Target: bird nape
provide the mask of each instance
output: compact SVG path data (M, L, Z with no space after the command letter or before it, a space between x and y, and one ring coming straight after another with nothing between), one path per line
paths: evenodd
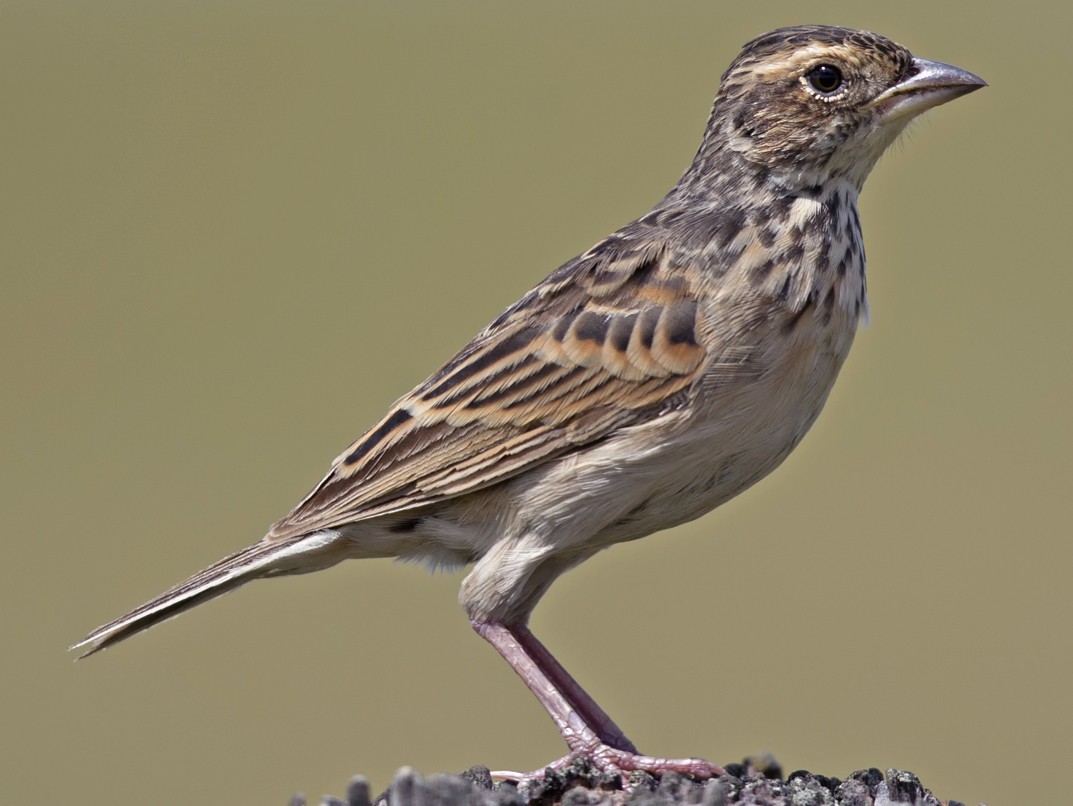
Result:
M915 115L984 86L984 81L959 68L915 57L902 46L873 33L821 25L774 30L747 43L722 77L699 150L679 182L649 211L553 272L487 327L337 458L326 477L259 542L226 558L121 618L100 627L74 647L91 654L254 578L313 571L349 558L396 557L471 568L459 597L476 631L494 646L546 708L566 741L570 754L539 769L563 767L580 754L607 772L674 770L702 777L721 774L721 768L701 759L644 757L526 627L533 606L558 576L606 547L697 518L743 491L778 466L803 437L820 412L867 310L864 252L856 202L863 183L875 162Z

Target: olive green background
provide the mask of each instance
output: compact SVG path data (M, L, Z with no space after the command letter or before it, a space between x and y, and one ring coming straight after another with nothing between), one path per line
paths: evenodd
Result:
M0 303L3 481L1 801L11 802L284 804L293 791L341 793L350 775L364 772L378 789L404 763L430 774L474 765L528 770L562 754L556 730L506 665L469 628L455 598L460 577L384 562L349 563L320 574L255 584L86 662L72 663L67 644L219 557L255 540L316 482L345 445L542 275L656 202L693 156L720 74L746 39L781 24L827 22L872 29L986 77L991 87L930 113L876 168L862 199L873 313L816 428L784 466L753 490L701 521L606 553L561 579L534 614L534 629L645 751L731 761L768 749L785 765L843 777L864 766L911 768L942 797L1002 804L1052 803L1073 749L1070 547L1073 358L1070 197L1070 15L1065 6L896 3L705 3L9 2L0 3Z

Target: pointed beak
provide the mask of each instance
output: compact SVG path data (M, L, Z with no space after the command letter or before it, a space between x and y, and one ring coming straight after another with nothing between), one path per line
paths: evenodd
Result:
M878 110L883 124L915 116L928 109L974 91L987 85L985 81L970 72L949 64L918 58L914 58L907 77L869 102L866 106Z

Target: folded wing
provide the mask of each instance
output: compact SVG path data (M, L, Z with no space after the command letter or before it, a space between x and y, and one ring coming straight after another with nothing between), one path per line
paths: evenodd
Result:
M484 488L610 434L618 428L643 422L678 406L704 366L706 354L698 334L698 305L686 271L671 264L662 242L613 236L564 266L509 309L428 380L397 402L388 414L337 458L327 476L292 512L273 527L268 539L281 539L417 507Z

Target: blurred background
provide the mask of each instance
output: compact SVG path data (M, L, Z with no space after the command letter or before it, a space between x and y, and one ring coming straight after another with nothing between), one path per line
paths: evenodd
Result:
M535 613L533 628L646 752L730 761L767 749L786 767L842 777L863 766L910 768L941 797L1001 804L1049 802L1033 771L1057 777L1073 751L1071 536L1073 329L1069 236L1070 7L889 3L547 2L527 5L486 2L5 2L0 3L3 147L0 151L0 441L4 514L1 796L5 803L285 803L293 792L340 794L351 774L366 773L377 790L405 763L423 772L534 768L564 752L554 727L511 671L470 629L456 599L460 577L384 562L349 563L317 575L258 583L81 664L64 651L83 634L260 535L317 482L337 453L496 314L549 271L655 203L692 159L720 75L745 40L779 25L818 21L878 30L925 56L977 71L991 87L929 114L877 167L862 198L872 312L823 417L796 453L770 479L701 521L603 554L560 580Z

